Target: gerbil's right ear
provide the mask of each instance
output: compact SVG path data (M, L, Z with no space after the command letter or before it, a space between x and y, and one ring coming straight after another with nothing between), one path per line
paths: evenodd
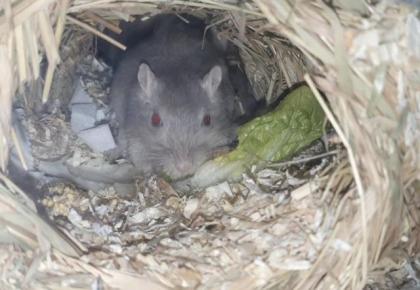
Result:
M212 102L216 102L216 92L218 89L221 83L222 79L222 69L219 65L215 65L204 77L201 82L202 88L207 92L208 96Z
M144 63L143 63L141 64L140 64L137 76L138 81L141 88L143 92L144 93L139 96L143 99L144 102L149 102L153 99L152 98L156 91L158 85L158 81L155 75L151 69L150 68L148 64Z

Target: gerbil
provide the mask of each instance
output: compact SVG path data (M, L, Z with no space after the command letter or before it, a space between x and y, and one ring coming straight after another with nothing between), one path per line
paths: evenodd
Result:
M232 122L234 107L234 93L227 74L227 68L223 53L210 38L203 39L205 26L194 21L194 25L189 25L175 16L167 15L154 23L153 32L141 39L140 43L128 50L117 67L111 89L111 105L119 124L118 143L128 158L141 173L162 173L174 179L190 175L205 161L213 156L214 152L221 148L232 145L236 138L236 127Z

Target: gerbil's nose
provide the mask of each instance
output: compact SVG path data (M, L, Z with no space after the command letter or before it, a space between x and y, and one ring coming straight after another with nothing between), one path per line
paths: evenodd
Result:
M191 160L178 160L175 165L175 166L180 172L180 173L184 174L188 174L192 173L193 168L193 164Z

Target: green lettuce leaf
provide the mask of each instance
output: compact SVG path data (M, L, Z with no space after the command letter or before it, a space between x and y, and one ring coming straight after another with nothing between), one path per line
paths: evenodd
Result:
M300 86L289 93L279 105L274 110L243 125L238 131L238 135L239 143L236 149L229 153L219 157L204 164L197 172L192 179L192 183L199 186L204 186L218 182L227 179L237 179L247 169L253 165L262 166L270 162L278 162L291 157L299 152L314 141L322 136L325 116L323 111L310 89L306 86Z

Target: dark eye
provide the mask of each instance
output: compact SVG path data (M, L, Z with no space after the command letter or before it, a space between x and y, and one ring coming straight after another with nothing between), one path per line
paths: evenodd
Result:
M211 116L209 114L205 114L207 115L204 115L202 122L203 125L206 126L210 126L211 124Z
M162 124L160 115L157 113L153 113L151 117L151 124L156 127L161 126Z

